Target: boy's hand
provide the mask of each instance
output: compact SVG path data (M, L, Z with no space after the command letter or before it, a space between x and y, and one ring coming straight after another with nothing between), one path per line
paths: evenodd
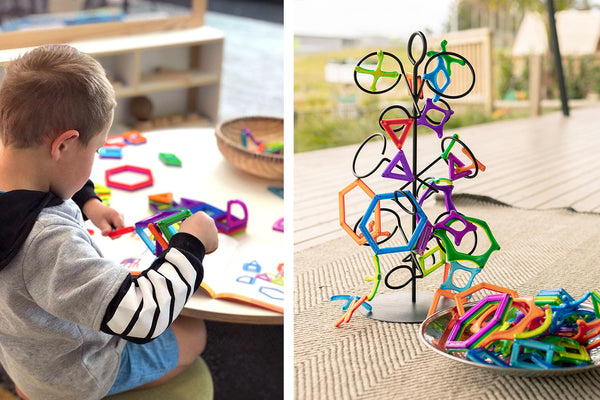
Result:
M197 212L183 221L179 230L179 232L184 232L192 235L199 239L204 245L206 254L210 254L216 250L218 246L218 241L217 230L213 219L203 212Z
M94 225L101 230L101 235L106 236L114 229L124 228L124 220L122 215L114 209L103 204L97 198L92 198L85 203L83 207L83 212Z

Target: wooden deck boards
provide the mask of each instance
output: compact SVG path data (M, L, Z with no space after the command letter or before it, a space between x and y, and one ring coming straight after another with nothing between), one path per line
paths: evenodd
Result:
M445 132L445 135L457 133L487 168L474 179L460 179L455 182L454 193L466 193L487 196L517 207L539 209L570 207L582 212L600 212L600 131L596 119L600 112L599 106L573 110L567 119L557 112L540 117L491 123ZM352 160L358 145L295 154L294 165L294 240L297 251L336 237L343 233L338 221L338 193L355 179L352 173ZM440 141L432 130L419 126L418 149L419 170L423 168L441 153ZM379 174L366 178L366 183L378 194L398 189L398 181L379 177L384 167L379 167ZM354 222L365 210L368 202L356 193L352 193L347 200L348 219ZM381 141L365 147L360 159L363 164L376 165L381 156ZM447 177L448 167L440 161L424 176ZM411 165L412 140L409 136L404 148ZM385 155L390 159L395 153L393 144L389 140ZM361 171L367 171L367 165Z

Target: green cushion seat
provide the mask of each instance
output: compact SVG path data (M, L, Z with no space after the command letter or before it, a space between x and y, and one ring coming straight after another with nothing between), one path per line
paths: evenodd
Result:
M213 383L209 368L202 358L198 357L188 368L175 377L164 384L159 386L147 389L130 391L110 396L104 398L104 400L163 400L167 399L172 400L212 400L214 395L213 389Z

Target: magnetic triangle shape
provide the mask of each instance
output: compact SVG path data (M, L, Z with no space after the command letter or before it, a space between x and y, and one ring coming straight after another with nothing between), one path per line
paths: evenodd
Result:
M459 173L455 172L457 168L466 166L452 153L449 153L448 157L449 173L449 179L453 181L462 178L471 174L471 170L467 170Z
M161 194L149 195L148 198L153 201L165 204L171 204L173 201L173 193L163 193Z
M257 275L256 274L256 279L260 279L269 282L271 281L271 279L268 275L267 273L262 273Z
M394 143L399 150L401 149L414 123L414 118L404 118L402 119L394 119L382 120L380 121L381 125L390 138ZM393 128L395 126L404 126L399 138Z
M407 181L410 182L414 180L414 175L410 167L403 151L399 149L399 152L394 157L383 172L382 177ZM399 162L404 173L399 173L393 172Z

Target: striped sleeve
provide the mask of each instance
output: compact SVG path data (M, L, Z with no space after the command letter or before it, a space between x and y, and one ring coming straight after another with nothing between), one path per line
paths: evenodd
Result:
M145 343L151 341L162 333L180 313L187 301L198 288L203 278L202 260L205 253L204 245L194 236L186 233L178 233L172 237L169 247L159 256L149 268L136 277L128 275L114 297L110 302L103 319L100 330L106 333L117 335L129 341L137 343Z

